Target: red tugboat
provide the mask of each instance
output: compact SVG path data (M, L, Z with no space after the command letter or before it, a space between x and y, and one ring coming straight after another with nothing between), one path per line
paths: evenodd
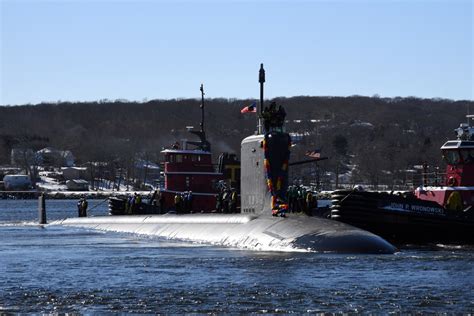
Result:
M216 209L216 201L217 187L220 181L224 179L223 173L214 170L209 142L205 141L205 136L199 132L192 132L202 137L201 141L196 149L188 149L185 147L181 150L177 145L170 149L166 149L161 152L164 156L164 174L165 180L164 189L160 190L162 197L162 202L165 209L170 209L175 207L175 200L177 196L185 200L191 195L191 201L182 212L187 212L200 211L209 212Z
M459 128L455 129L457 140L449 141L444 144L441 148L444 161L447 163L446 174L444 186L438 187L432 186L422 187L418 188L415 192L416 197L423 200L433 201L452 210L460 211L465 209L474 205L474 128L465 123L461 123Z
M204 96L203 85L200 87L202 98L200 131L191 130L190 133L197 135L201 141L187 141L181 145L178 141L170 148L160 151L164 156L164 188L154 192L147 201L137 203L135 194L124 198L114 197L109 199L109 211L111 215L160 214L170 212L182 213L209 212L216 210L216 203L218 198L227 198L229 204L234 200L234 213L237 209L238 195L237 189L240 178L240 163L234 154L222 153L219 158L219 164L216 171L212 163L211 144L207 141L204 129ZM217 211L230 212L230 207ZM195 148L187 148L191 145Z
M355 189L351 191L347 190L337 190L332 193L332 205L329 217L370 231L396 244L409 243L451 243L474 244L474 128L465 123L455 130L458 139L448 141L441 147L443 158L447 165L445 178L442 186L421 186L413 192L398 193L376 192L368 192Z

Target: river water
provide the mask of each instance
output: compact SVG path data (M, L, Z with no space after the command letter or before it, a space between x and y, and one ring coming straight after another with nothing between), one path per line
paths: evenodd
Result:
M313 253L257 252L165 240L160 238L54 226L37 226L37 200L0 200L0 313L150 313L286 313L359 312L390 313L425 312L474 313L474 247L437 245L421 248L408 247L395 255L344 255ZM76 216L77 211L74 200L47 200L48 220ZM92 215L106 215L106 204L98 200L89 200Z

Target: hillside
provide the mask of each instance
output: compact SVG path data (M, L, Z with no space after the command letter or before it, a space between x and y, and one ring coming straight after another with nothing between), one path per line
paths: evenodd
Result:
M388 98L353 96L349 97L303 97L277 98L276 102L286 108L288 122L286 126L288 132L305 134L300 143L293 148L292 160L301 160L308 149L322 148L322 155L331 158L319 164L323 171L342 172L355 167L353 175L354 181L374 184L393 181L401 176L396 173L426 161L433 165L443 166L439 148L445 140L454 136L453 129L463 122L469 106L474 109L472 101L455 101L442 99ZM122 101L106 102L63 103L0 107L0 164L9 164L11 149L20 147L38 149L48 146L72 151L80 164L89 161L115 161L118 165L140 157L158 162L160 150L178 140L194 137L186 132L186 126L199 127L200 111L198 100L185 99L181 100L154 100L144 103ZM210 99L206 101L206 113L205 126L215 154L226 151L239 153L240 140L255 131L256 114L240 114L240 109L253 101L247 100ZM308 168L295 168L294 172L305 174Z

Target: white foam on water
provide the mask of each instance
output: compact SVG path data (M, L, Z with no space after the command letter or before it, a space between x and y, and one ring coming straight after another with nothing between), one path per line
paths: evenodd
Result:
M436 247L444 249L462 249L466 247L462 245L448 244L436 244Z
M18 222L0 222L0 227L13 227L30 226L44 226L34 221L20 221Z

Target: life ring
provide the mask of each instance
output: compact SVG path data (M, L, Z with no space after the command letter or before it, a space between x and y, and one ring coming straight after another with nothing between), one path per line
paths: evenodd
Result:
M457 181L455 177L451 176L450 176L448 180L448 185L451 186L455 186L457 185Z

